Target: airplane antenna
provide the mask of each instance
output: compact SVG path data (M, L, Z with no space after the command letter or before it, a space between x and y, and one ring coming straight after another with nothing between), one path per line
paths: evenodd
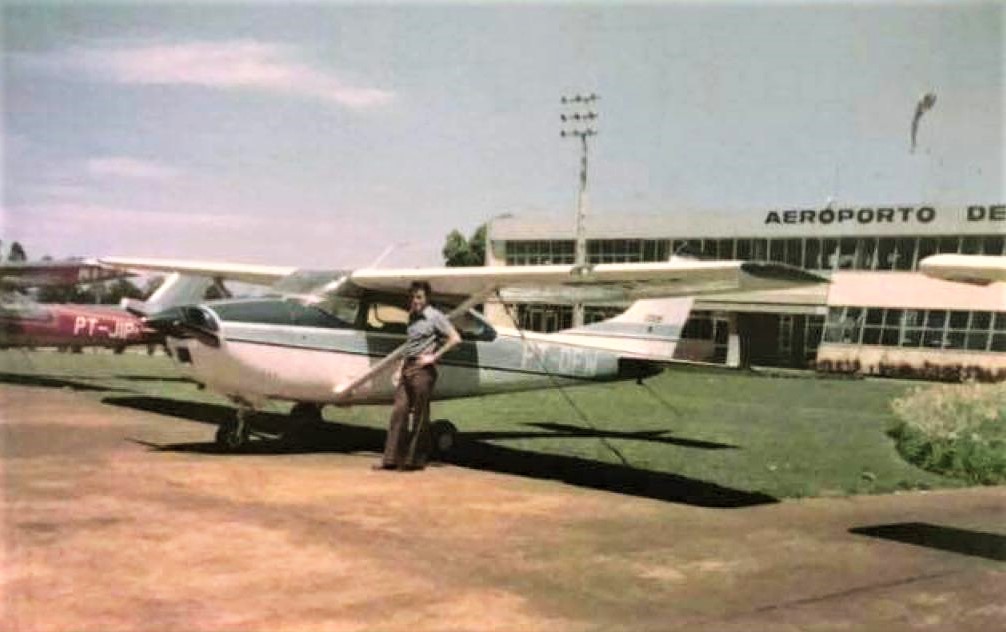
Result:
M585 412L577 405L548 368L537 345L527 339L523 329L519 324L509 304L505 303L497 290L496 295L521 338L524 345L528 346L533 352L534 356L554 387L563 397L584 424L597 434L600 442L619 459L624 466L631 467L631 465L624 455L601 434L599 429L591 423Z
M403 242L390 243L373 262L367 267L370 268L375 268L389 255L398 248L407 244L408 242Z
M598 134L595 123L599 115L593 110L594 104L601 97L594 93L583 95L562 96L560 102L565 110L559 115L563 127L560 133L561 138L576 138L580 139L581 155L576 215L575 270L582 275L588 271L586 251L586 241L584 221L588 206L587 185L588 161L588 138ZM582 302L573 305L573 327L579 327L584 325L584 311Z

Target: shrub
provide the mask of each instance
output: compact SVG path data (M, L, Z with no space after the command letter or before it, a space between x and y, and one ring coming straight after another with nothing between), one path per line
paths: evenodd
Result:
M865 374L904 379L920 379L930 381L957 382L985 382L990 383L1006 381L1006 369L990 368L973 365L934 363L927 361L921 364L905 362L881 362L863 367L858 359L851 360L824 360L815 363L810 367L822 372Z
M898 422L891 428L890 434L896 441L898 451L908 461L924 469L982 484L1006 483L1006 384L983 384L970 383L962 385L938 385L925 388L915 388L905 396L894 400L891 405Z

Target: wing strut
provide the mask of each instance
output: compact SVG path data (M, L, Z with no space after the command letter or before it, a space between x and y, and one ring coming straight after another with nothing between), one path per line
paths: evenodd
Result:
M333 390L338 400L344 400L349 399L354 391L361 385L382 373L403 357L406 345L404 342L367 371L351 380L336 385ZM496 287L488 286L473 294L446 315L447 319L453 323L457 318L465 313L475 305L483 301L496 291Z

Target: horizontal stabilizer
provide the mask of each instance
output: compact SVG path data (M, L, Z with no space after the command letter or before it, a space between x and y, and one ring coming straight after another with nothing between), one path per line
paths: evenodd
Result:
M927 257L922 260L919 265L920 270L928 276L940 279L984 285L995 282L1006 281L1006 257L991 255L971 255L941 254Z

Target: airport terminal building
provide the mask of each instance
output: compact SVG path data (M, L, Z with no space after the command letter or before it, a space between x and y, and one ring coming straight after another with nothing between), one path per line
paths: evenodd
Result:
M933 279L918 273L919 260L937 253L1006 255L1006 204L973 203L956 205L832 206L824 208L772 208L741 212L693 211L646 215L594 213L585 222L589 263L664 261L674 252L689 252L706 258L779 261L831 277L831 284L781 291L712 295L698 298L677 350L680 359L732 364L801 368L880 375L911 376L939 379L1006 379L1006 283L975 286ZM573 263L575 247L572 217L505 216L492 221L488 232L487 265L523 265ZM568 305L518 304L511 309L526 330L552 331L572 326L574 309ZM617 314L617 307L584 306L585 323ZM510 322L502 306L487 306L487 316L503 325Z

